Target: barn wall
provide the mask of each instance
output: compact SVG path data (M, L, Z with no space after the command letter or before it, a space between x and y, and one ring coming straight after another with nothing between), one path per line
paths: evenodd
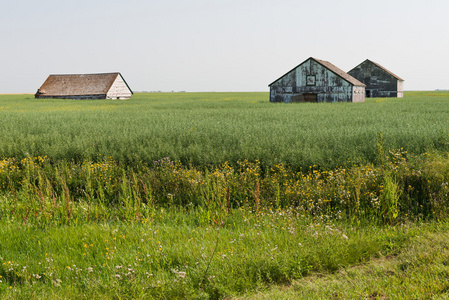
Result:
M312 59L308 60L272 84L270 86L270 102L292 102L292 97L294 102L298 99L303 99L303 94L316 94L317 102L351 102L353 97L353 86L348 82ZM314 77L314 82L307 82L308 76Z
M397 83L397 97L401 98L403 97L404 81L402 80L398 80Z
M364 102L365 100L365 89L364 87L354 86L353 89L353 102Z
M347 73L362 82L366 85L366 97L398 97L398 80L393 76L381 68L374 64L368 61L366 61L361 64L352 70Z
M67 95L53 96L37 95L36 93L35 98L42 99L68 99L79 100L98 99L106 99L106 95L105 94L101 95Z
M333 87L326 88L316 89L318 88L296 87L294 88L295 92L292 92L293 88L289 87L276 87L270 86L270 102L284 102L286 103L295 102L295 98L300 97L305 94L317 94L317 102L352 102L352 87Z
M130 99L132 95L132 93L120 75L119 74L109 90L106 96L107 99Z

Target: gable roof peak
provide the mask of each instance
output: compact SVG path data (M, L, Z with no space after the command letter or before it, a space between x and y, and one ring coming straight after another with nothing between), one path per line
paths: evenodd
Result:
M312 60L316 62L345 80L355 86L361 86L365 87L366 85L342 70L331 63L327 61L322 60L312 57L310 57L304 61L283 75L268 85L270 86L282 78L289 73L297 68L310 60Z
M327 61L321 60L314 58L313 59L328 69L344 79L355 86L367 86L361 82L347 73L342 70L331 63Z
M403 79L392 72L381 65L369 59L367 59L360 64L348 72L350 72L362 64L366 62L368 62L376 66L392 76L398 80L403 81L405 80Z

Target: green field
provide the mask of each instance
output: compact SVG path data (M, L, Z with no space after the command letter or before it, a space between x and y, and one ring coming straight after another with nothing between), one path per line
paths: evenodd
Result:
M0 299L7 299L289 299L423 299L448 297L449 173L449 92L407 92L403 99L367 99L366 103L281 104L268 103L268 93L167 93L135 94L131 100L36 100L30 95L0 95Z
M278 104L269 103L267 93L168 93L136 94L128 101L35 100L31 95L0 96L0 156L17 158L46 156L53 160L79 160L88 159L96 161L111 157L115 160L128 163L141 161L151 162L167 156L176 161L197 166L217 165L226 161L235 164L238 160L247 159L251 161L259 160L265 167L284 162L295 168L317 165L326 169L342 165L349 161L358 163L375 162L377 136L382 132L386 149L398 149L402 147L410 153L417 154L435 149L448 151L449 119L449 94L444 92L407 92L403 99L369 99L364 103Z

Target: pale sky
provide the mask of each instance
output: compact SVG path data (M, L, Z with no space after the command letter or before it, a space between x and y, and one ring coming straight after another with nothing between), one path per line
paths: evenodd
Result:
M0 0L0 93L34 93L50 74L63 74L121 72L127 82L134 91L268 91L270 83L309 57L326 60L347 72L367 58L382 65L405 80L405 90L422 90L449 89L449 0L379 0L373 1L351 0L153 0L146 1L140 0Z

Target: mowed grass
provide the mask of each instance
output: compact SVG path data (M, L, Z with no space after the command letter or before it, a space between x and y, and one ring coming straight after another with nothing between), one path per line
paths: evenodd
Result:
M241 300L246 299L260 300L265 299L396 299L447 299L449 295L449 268L448 264L449 256L449 245L448 241L449 235L447 231L430 232L411 238L411 242L407 245L396 255L381 256L366 263L342 268L338 272L330 274L315 273L294 282L289 286L277 286L272 289L259 293L237 298Z
M152 219L139 223L114 222L42 228L22 224L7 217L0 224L0 295L2 299L194 299L229 299L251 293L254 298L254 292L267 290L269 286L294 284L290 290L280 292L272 291L263 299L287 298L329 299L335 294L345 299L358 299L375 294L401 299L424 298L437 295L444 296L448 268L446 266L448 254L447 247L448 225L444 223L409 223L394 227L358 226L339 221L305 217L288 210L257 213L241 210L236 211L220 224L212 225L202 222L204 211L191 211L158 209ZM367 263L372 258L385 258L401 254L401 265L392 267L392 273L375 269L367 278L378 278L377 282L365 282L353 292L349 284L333 282L330 287L317 273L327 277L347 273L350 279L364 281L356 275L367 276L361 271L357 273L349 266ZM407 279L407 275L424 268L423 264L432 264L433 274L422 274L414 280ZM413 253L399 254L422 241ZM401 279L417 287L402 286ZM420 280L437 289L424 288ZM384 290L387 282L395 285ZM439 277L446 280L441 283L435 282ZM292 280L305 278L298 282Z
M374 162L376 157L376 142L381 131L383 135L386 149L398 149L402 147L410 153L417 154L434 149L449 150L449 94L445 92L406 92L403 99L367 99L365 103L273 104L268 101L268 93L165 93L135 94L131 100L37 100L31 95L0 95L0 156L17 158L46 156L53 160L70 160L81 161L85 159L97 161L108 158L127 163L142 161L151 162L164 157L187 164L199 166L217 165L227 161L234 165L238 160L247 159L251 161L259 160L264 167L284 162L295 168L317 165L326 169L345 164L348 160L355 163Z

